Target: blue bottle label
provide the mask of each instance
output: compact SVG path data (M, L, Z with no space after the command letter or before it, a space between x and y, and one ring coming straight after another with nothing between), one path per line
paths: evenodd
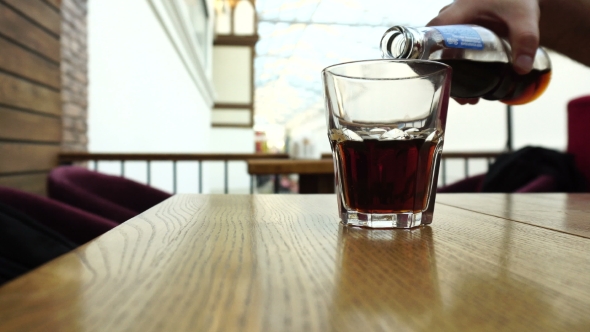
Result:
M477 32L476 30L469 26L463 25L452 25L448 26L439 26L431 27L440 32L443 37L445 46L452 48L458 48L469 49L482 50L484 46L481 36Z

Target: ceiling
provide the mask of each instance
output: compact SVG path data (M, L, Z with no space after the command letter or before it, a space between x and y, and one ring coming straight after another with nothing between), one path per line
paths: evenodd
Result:
M258 31L260 39L256 46L255 73L255 124L260 125L272 124L276 125L293 126L298 118L309 116L322 116L324 111L320 74L322 69L330 65L348 61L380 58L379 41L385 30L394 25L405 25L418 26L425 25L449 0L424 0L412 1L378 0L256 0L256 8L259 22Z

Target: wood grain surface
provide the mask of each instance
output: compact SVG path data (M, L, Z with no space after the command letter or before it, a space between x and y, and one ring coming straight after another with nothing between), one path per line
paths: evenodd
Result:
M38 26L28 17L23 14L16 11L2 3L0 5L0 34L53 61L58 64L61 61L59 36L58 38L52 33L47 32L42 28ZM31 2L31 0L27 0L26 2ZM40 3L40 1L34 1Z
M266 159L262 160L248 160L248 173L253 175L272 174L288 174L292 173L305 174L334 174L334 170L333 161L330 159L306 160L292 159Z
M0 0L0 185L40 194L46 194L46 176L48 171L56 165L62 137L62 116L60 56L60 29L61 21L59 7L55 7L56 1L48 2L41 0Z
M9 72L13 74L51 87L57 89L61 89L61 74L59 65L48 60L4 38L0 37L0 49L2 49L2 53L0 57L0 68L5 71Z
M36 172L23 174L11 175L0 175L0 186L15 188L28 192L36 194L43 196L47 196L47 181L48 171L42 171L40 172Z
M61 97L60 92L43 86L38 85L4 73L0 72L0 100L2 104L15 107L54 115L61 116Z
M141 214L91 242L0 288L0 330L6 331L590 331L590 239L449 205L462 197L440 194L433 225L410 230L371 230L342 227L338 222L335 195L178 195ZM590 195L578 197L590 203Z
M44 2L52 6L53 6L54 10L55 10L59 11L61 6L61 0L44 0Z
M48 171L57 165L57 155L61 148L59 145L41 144L25 144L6 142L0 142L0 155L4 158L0 164L0 173L17 173L39 171Z
M42 0L2 0L27 17L43 27L58 37L61 31L61 17L58 11L56 11L54 6L47 3Z
M0 139L6 139L15 141L44 142L60 143L62 136L62 119L58 117L54 117L26 112L3 107L0 107Z
M588 194L547 194L529 193L520 195L496 194L475 195L471 194L454 194L440 195L437 202L464 209L476 211L494 216L537 226L590 238L590 199Z

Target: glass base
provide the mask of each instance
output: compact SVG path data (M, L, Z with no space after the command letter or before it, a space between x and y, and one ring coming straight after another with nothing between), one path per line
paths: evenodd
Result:
M411 212L405 213L378 214L374 213L364 213L350 210L341 213L341 222L345 225L369 228L412 228L417 227L423 224L422 219L422 212L414 213Z

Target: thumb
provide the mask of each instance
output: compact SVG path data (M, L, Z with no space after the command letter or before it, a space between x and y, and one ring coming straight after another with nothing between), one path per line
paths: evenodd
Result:
M525 74L529 72L533 69L533 63L535 59L535 55L539 46L539 28L535 26L527 27L522 26L520 27L510 27L510 33L508 38L512 47L512 63L517 73L521 74Z
M539 46L539 38L538 17L530 17L530 12L528 17L516 17L508 21L507 23L509 30L508 38L512 48L512 53L513 65L516 72L520 74L526 74L532 69L536 51Z
M426 26L437 26L457 24L465 23L469 21L474 18L474 13L469 11L469 8L452 6L455 4L454 3L442 8L437 16L430 21Z

